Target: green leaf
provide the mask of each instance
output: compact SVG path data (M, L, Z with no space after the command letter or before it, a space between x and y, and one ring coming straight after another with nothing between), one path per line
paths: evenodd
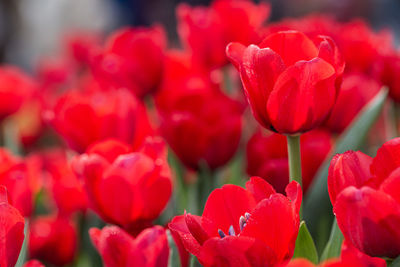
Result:
M168 240L170 250L169 257L168 267L179 267L181 266L178 249L177 248L171 233L168 229L166 232Z
M377 119L381 111L388 93L387 88L382 88L380 92L362 109L352 123L340 137L337 141L335 150L333 152L325 161L321 166L315 177L313 184L310 187L304 201L304 217L310 229L311 234L315 237L319 235L315 232L320 228L319 223L322 218L330 216L333 220L332 209L327 188L327 179L330 162L333 155L339 153L343 153L348 150L359 150L364 142L365 138ZM322 247L324 242L316 239L317 249Z
M394 267L400 267L400 256L398 257L392 261L390 262L392 263L388 263L387 266Z
M313 240L310 233L309 232L304 221L302 221L300 225L298 236L296 242L295 249L293 257L296 258L303 258L307 259L313 263L316 264L318 263L318 254Z
M331 258L335 258L339 257L341 253L341 249L344 237L339 228L335 219L333 223L331 232L329 240L322 254L321 258L321 262Z
M28 239L28 235L29 223L28 219L25 219L24 234L24 239L20 252L17 262L15 266L15 267L19 267L23 266L26 261L26 260L28 257L27 243Z

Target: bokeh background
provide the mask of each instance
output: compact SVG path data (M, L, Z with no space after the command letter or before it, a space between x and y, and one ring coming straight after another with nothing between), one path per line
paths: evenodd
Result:
M33 71L41 56L50 56L57 53L65 33L81 30L88 30L106 34L116 28L125 25L150 25L156 22L163 24L167 30L170 44L174 44L177 40L175 10L176 5L182 2L186 2L192 5L208 5L210 0L189 0L185 1L171 0L0 0L0 62L16 64L28 71ZM346 20L356 17L363 17L376 29L391 28L397 41L400 34L400 1L396 0L271 0L272 10L270 21L275 21L285 17L297 17L313 12L331 13L341 20Z

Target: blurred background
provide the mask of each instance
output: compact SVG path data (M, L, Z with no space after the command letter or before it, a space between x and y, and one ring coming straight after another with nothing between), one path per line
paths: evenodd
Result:
M156 22L163 24L167 30L170 44L175 44L177 39L176 28L175 6L183 1L193 5L208 5L210 0L189 0L185 1L171 0L0 0L0 62L16 64L28 71L32 71L38 63L39 57L57 54L64 35L69 32L73 32L77 30L88 30L106 34L118 27L125 25L150 25ZM356 17L362 17L369 21L374 29L390 28L398 41L400 25L400 1L396 0L271 0L272 10L270 21L275 21L285 17L297 17L313 12L323 12L333 14L341 20L347 20Z

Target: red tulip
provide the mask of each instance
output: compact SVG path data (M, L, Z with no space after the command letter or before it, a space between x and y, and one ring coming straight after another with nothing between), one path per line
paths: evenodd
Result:
M140 98L157 90L162 78L163 70L164 52L167 41L163 28L159 26L155 26L150 28L126 28L119 30L109 37L105 48L103 52L94 57L92 64L95 77L115 87L125 87L131 90Z
M0 185L6 186L9 191L10 198L14 206L20 211L23 216L30 216L32 212L33 206L33 199L34 193L37 189L37 178L38 173L33 173L30 164L36 164L33 162L25 161L14 156L4 149L0 149Z
M166 205L171 195L172 187L171 175L166 156L166 148L164 144L161 140L157 139L148 139L139 151L132 152L127 145L115 140L106 140L93 145L88 149L86 153L77 158L73 164L76 171L84 178L86 191L92 207L105 221L119 225L123 227L134 234L151 224L152 221L157 218Z
M30 256L50 263L56 265L61 266L70 263L74 260L77 250L78 243L76 226L70 221L64 218L52 216L45 217L38 217L32 220L30 224L29 240L28 247Z
M0 266L8 267L12 267L16 264L22 245L24 238L24 219L16 208L9 204L9 200L7 194L7 190L4 186L0 186Z
M258 131L252 136L247 145L247 174L254 175L262 177L272 185L277 192L283 193L289 181L287 142L285 136L278 134L272 134L264 135ZM301 147L303 190L306 192L320 166L328 155L333 145L331 138L328 132L321 130L316 130L303 134L300 139Z
M25 267L45 267L42 263L36 260L31 260L27 262L22 266Z
M389 55L384 58L383 70L382 68L380 76L382 83L388 86L389 90L389 95L395 102L399 103L400 101L400 82L398 78L398 74L400 70L400 56L399 52L393 52Z
M72 169L67 158L66 151L59 149L53 149L45 152L41 155L43 163L43 169L48 175L49 180L45 184L51 196L54 201L58 211L58 213L64 216L68 216L76 212L85 212L88 204L87 197L82 184Z
M101 230L97 228L90 228L89 233L92 241L102 257L105 267L128 267L132 266L155 267L162 267L168 265L169 251L169 247L166 232L162 227L156 226L143 230L135 239L126 232L117 226L106 226Z
M0 69L0 121L6 117L14 113L19 110L23 103L36 91L37 87L35 81L20 70L12 66L2 66Z
M156 103L160 116L160 131L173 150L186 166L197 170L202 163L206 163L210 169L214 169L226 164L236 152L240 140L242 125L241 119L243 107L240 103L231 99L222 93L218 85L212 82L211 78L202 69L196 69L183 55L175 54L168 57L166 68L166 74L172 74L164 79L162 88L156 98Z
M319 35L326 35L331 37L336 43L343 56L346 63L346 71L363 73L369 76L374 75L375 72L381 68L382 61L386 54L392 50L392 35L389 31L385 30L376 33L372 29L364 20L357 19L344 23L334 19L334 17L324 14L313 14L301 18L287 19L281 21L270 25L265 29L265 35L285 30L294 30L303 32L312 39L316 38Z
M332 39L328 37L321 36L313 42L304 33L293 31L286 31L270 35L261 42L259 46L251 45L247 47L238 43L232 43L227 46L227 54L240 73L248 101L251 106L253 114L259 123L266 128L285 134L295 134L308 131L322 124L328 117L335 103L339 90L341 78L344 68L344 64Z
M372 256L384 256L392 258L397 257L400 253L400 232L397 227L400 220L400 167L400 137L387 142L379 149L375 158L371 158L361 152L354 152L350 151L343 154L336 155L332 161L329 171L328 182L328 188L332 203L339 227L348 241L362 252Z
M54 109L54 117L50 122L55 129L65 140L70 147L80 152L84 151L90 144L108 138L115 138L127 143L133 143L135 138L135 132L140 130L138 123L142 118L146 116L144 108L129 92L123 89L116 90L102 91L99 90L82 92L78 91L70 91L63 95L57 102Z
M379 91L381 87L377 81L362 74L353 73L351 74L345 75L338 98L334 106L331 114L325 125L332 131L338 133L342 132L352 121L359 112Z
M350 245L345 241L342 246L341 254L340 258L336 259L330 259L325 261L317 266L324 267L348 267L358 266L381 267L386 267L386 262L384 259L371 257L361 252L355 248ZM298 258L298 259L291 260L289 264L284 264L279 267L315 267L315 265L305 259Z
M287 197L274 191L273 187L259 177L253 177L246 184L246 189L233 185L225 185L220 189L216 189L210 194L201 217L188 214L175 217L169 225L170 230L180 237L186 249L197 257L202 265L206 266L270 266L288 260L292 257L299 227L299 212L302 195L301 186L296 182L291 182L286 189Z
M178 30L179 36L185 48L193 54L193 60L197 63L209 69L219 67L228 63L225 54L225 48L228 43L232 41L237 41L247 45L261 40L258 32L263 23L269 15L270 7L265 3L261 3L257 5L249 1L239 0L241 1L218 0L214 0L210 7L191 7L185 4L179 5L177 9L178 25Z

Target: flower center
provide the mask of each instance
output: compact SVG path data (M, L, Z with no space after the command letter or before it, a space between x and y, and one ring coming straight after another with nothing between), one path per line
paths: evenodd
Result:
M244 227L247 225L247 221L248 221L251 215L249 214L251 213L246 212L244 215L239 218L239 225L240 231L243 231ZM236 234L233 226L232 224L229 228L228 233L229 236L236 236ZM226 236L226 234L220 229L218 229L218 233L221 238L227 237Z

